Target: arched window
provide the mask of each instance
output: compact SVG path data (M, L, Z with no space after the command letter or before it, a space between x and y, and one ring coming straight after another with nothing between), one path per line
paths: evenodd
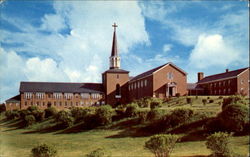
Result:
M118 83L116 86L116 95L121 95L121 91L120 86Z

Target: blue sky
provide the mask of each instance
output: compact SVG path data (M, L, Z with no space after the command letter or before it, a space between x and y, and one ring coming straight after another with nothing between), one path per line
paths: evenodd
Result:
M0 103L18 93L20 81L49 81L72 82L101 82L101 73L108 69L109 64L108 59L110 55L113 29L111 26L115 21L118 25L117 31L119 52L122 60L122 68L130 71L130 76L134 76L150 69L168 62L172 62L188 73L188 82L196 82L196 73L201 71L208 75L224 72L227 67L232 70L248 66L249 50L249 6L248 1L164 1L157 1L63 1L5 1L1 2L0 27Z

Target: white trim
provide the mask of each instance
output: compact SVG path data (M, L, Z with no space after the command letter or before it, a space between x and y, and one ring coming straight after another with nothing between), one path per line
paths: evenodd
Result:
M244 73L247 69L248 70L250 69L248 68L246 69L239 74L238 73L237 77Z
M170 62L168 63L159 69L153 72L153 74L156 73L161 70L167 66L171 65L181 72L185 74L186 76L187 74L187 73L172 63Z

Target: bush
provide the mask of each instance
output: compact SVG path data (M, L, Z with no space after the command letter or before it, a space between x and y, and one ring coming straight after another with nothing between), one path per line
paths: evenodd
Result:
M57 151L55 147L45 144L41 144L35 147L31 150L32 154L33 157L55 157L57 155Z
M138 111L137 114L139 122L140 123L144 123L147 119L148 111Z
M45 114L45 118L56 116L57 112L57 109L53 107L48 107L48 108L44 110Z
M178 139L178 136L169 134L158 134L160 135L155 135L151 137L148 141L145 142L145 148L150 150L153 154L154 152L155 157L169 157L170 154L174 148L175 145Z
M59 112L58 113L56 116L56 121L61 125L63 125L61 126L68 128L66 127L71 127L73 125L74 119L71 115L71 113L63 110Z
M223 99L223 96L220 96L217 98L222 99Z
M86 157L107 157L111 155L106 155L109 153L105 152L107 151L102 148L99 148L86 155Z
M34 124L36 121L35 117L32 115L26 115L24 119L25 124L26 126L30 126Z
M207 99L210 99L210 97L207 97Z
M207 138L206 144L207 148L212 150L212 155L216 157L228 157L232 156L230 151L229 144L229 139L230 135L226 133L220 132L218 132L213 134L208 137Z
M31 106L27 108L28 113L29 115L33 115L38 123L38 121L42 121L43 120L45 115L42 109L41 111L37 106Z
M240 104L236 104L234 105L230 105L225 108L224 109L218 116L218 117L221 121L221 122L228 131L238 132L243 131L244 128L249 121L249 109L247 106Z
M151 121L159 119L161 116L160 110L158 109L152 109L148 112L147 119L147 120Z
M5 104L0 104L0 113L1 113L5 111L6 111L6 107Z
M20 116L19 112L15 110L12 111L8 110L10 111L6 111L5 114L6 118L9 120L15 119L20 117Z
M83 121L84 121L85 117L92 113L92 109L90 108L84 108L74 107L71 109L71 113L74 118L76 123Z
M191 104L192 106L192 98L187 97L186 100L187 104Z
M211 99L210 98L209 103L213 103L215 101Z
M174 109L170 116L171 122L172 124L177 125L187 123L189 119L193 116L194 112L192 109L188 108L178 108Z
M231 96L227 98L224 98L222 104L222 110L227 106L231 104L235 104L241 100L242 100L242 97L237 95L233 96Z
M221 131L222 131L226 130L222 127L224 126L222 125L220 120L216 117L214 118L212 118L207 121L205 125L205 128L208 133L213 133Z
M138 109L138 105L135 103L131 103L127 105L125 113L127 117L132 117L136 116L136 114Z
M108 105L106 105L99 107L96 111L96 117L99 124L100 125L106 125L111 123L112 121L113 111L112 107Z
M207 101L207 99L202 99L202 102L204 106L206 105Z
M157 98L153 98L150 104L150 108L153 109L161 107L163 102L162 101L161 99Z
M181 96L180 93L176 93L175 97L176 96L178 98Z
M152 99L151 97L145 97L140 99L134 102L137 103L139 107L149 107L150 103L151 103Z

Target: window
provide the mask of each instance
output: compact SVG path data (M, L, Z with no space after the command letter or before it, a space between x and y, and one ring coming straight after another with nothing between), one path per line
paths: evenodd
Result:
M62 102L60 102L60 106L62 106Z
M167 73L167 77L170 81L171 80L174 78L173 72L169 72Z
M134 89L136 89L136 83L134 83Z
M117 84L116 87L116 95L121 95L121 89L119 84Z
M145 86L147 86L147 80L144 81Z
M219 82L219 88L221 86L221 82Z
M56 102L54 102L54 106L56 106Z
M226 94L226 89L224 89L224 94Z
M143 81L141 81L141 87L143 87Z
M119 79L119 74L117 74L117 79Z
M38 107L40 105L38 101L37 103Z
M45 102L43 102L43 106L45 106Z
M26 101L25 102L25 106L27 106L28 105Z
M83 106L84 102L83 104L83 101L80 101L80 105Z
M33 102L31 102L31 107L33 104Z
M130 84L131 88L132 91L133 89L133 84Z
M72 99L73 97L73 93L64 93L64 97L67 99Z
M231 83L231 80L228 80L228 85L232 84Z
M65 102L65 106L67 106L67 102Z
M78 102L76 102L76 106L78 106Z
M24 94L24 98L27 99L31 99L32 97L32 93L30 92L25 92Z
M138 88L140 88L140 82L138 80Z
M103 106L105 103L105 101L102 101Z
M88 93L81 93L81 98L86 99L90 98L90 94Z
M53 98L56 99L61 99L62 97L62 93L53 93Z
M46 93L36 93L36 98L39 99L43 99L45 94Z
M216 89L214 92L215 96L216 94Z
M129 84L128 89L130 92L130 86Z
M229 95L231 93L231 89L229 87L228 92Z
M71 106L73 106L73 102L71 100Z

